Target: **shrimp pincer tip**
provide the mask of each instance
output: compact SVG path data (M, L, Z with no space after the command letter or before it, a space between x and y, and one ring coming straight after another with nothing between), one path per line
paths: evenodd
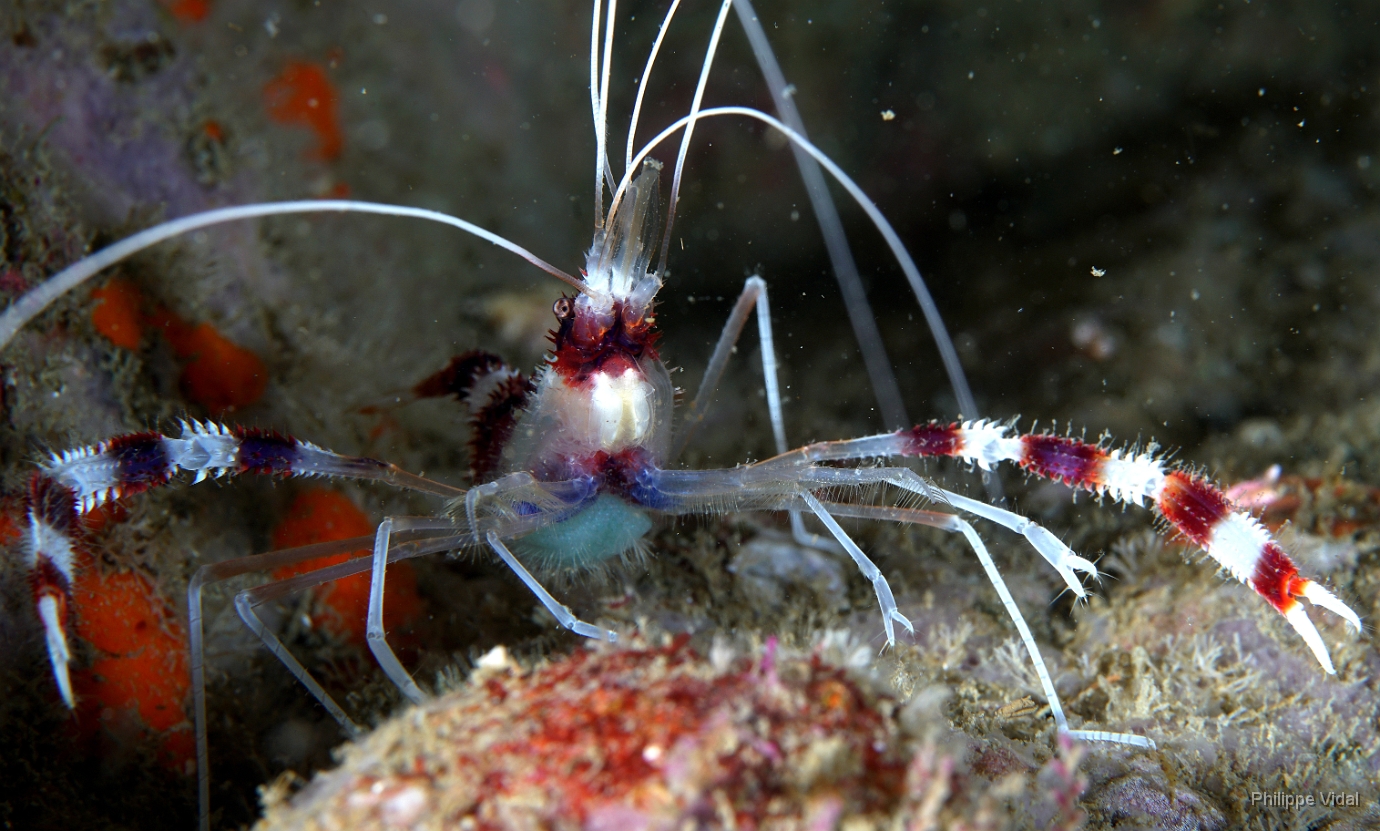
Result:
M910 634L914 634L914 626L907 616L901 613L899 610L893 609L890 613L890 617L901 624Z
M1098 577L1099 573L1095 564L1085 558L1074 555L1067 557L1066 563L1072 568L1090 575L1094 577Z
M1336 671L1326 646L1303 606L1296 604L1284 614L1285 618L1304 640L1324 670L1331 675L1335 675Z
M62 611L58 600L50 595L40 598L38 605L39 615L44 626L46 642L53 674L63 701L69 709L75 709L75 699L71 683L69 670L70 654L62 621Z
M1314 605L1327 609L1345 620L1358 634L1361 630L1360 616L1332 592L1317 582L1309 580L1305 582L1300 595Z

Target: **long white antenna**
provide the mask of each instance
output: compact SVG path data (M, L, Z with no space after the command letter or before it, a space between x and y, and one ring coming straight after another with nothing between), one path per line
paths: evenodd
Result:
M231 207L202 212L166 222L135 234L74 263L17 299L0 317L0 349L4 348L21 328L62 295L98 272L148 247L197 229L233 221L275 215L321 212L352 212L424 219L456 227L517 255L576 289L586 293L590 291L584 282L548 263L521 246L469 222L440 212L419 208L351 200L298 200Z
M608 150L607 146L608 124L607 116L615 21L616 17L617 0L609 0L606 22L604 47L603 47L600 89L600 111L598 116L600 125L598 153L601 162L605 167L606 177L610 182L611 189L612 172L608 160Z
M690 112L686 120L687 127L683 137L674 171L665 227L657 271L660 276L666 274L666 266L684 164L697 115L699 111L708 77L727 16L732 4L732 0L723 0L722 5L711 38L694 96Z
M841 222L822 173L817 164L799 146L791 146L825 244L883 419L888 428L900 429L911 425L897 381L864 289ZM776 106L778 116L803 136L808 135L779 64L750 0L735 0L735 9ZM976 409L965 377L951 379L961 413L967 418L976 418ZM947 339L947 332L935 332L933 337Z
M603 208L603 193L606 162L605 157L605 126L599 91L599 71L600 67L599 38L600 25L602 18L602 7L601 0L594 0L591 31L590 70L590 88L593 120L597 143L594 211L595 229L601 229L604 223Z
M678 8L680 0L673 0L659 30L649 55L643 72L639 80L638 88L627 136L627 144L625 160L625 172L630 171L636 131L647 83L670 23Z
M665 129L633 157L636 166L654 149L677 131L697 121L713 117L734 115L752 118L774 127L818 162L852 196L884 238L922 308L932 332L943 326L931 296L914 261L890 223L863 190L831 159L803 136L781 121L756 109L736 106L727 106L692 112ZM951 342L936 340L941 358L951 379L961 372L961 365ZM626 173L612 201L614 211L630 181L630 175Z

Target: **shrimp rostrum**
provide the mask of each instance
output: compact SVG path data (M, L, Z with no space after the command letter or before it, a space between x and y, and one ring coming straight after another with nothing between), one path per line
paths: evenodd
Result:
M1171 466L1152 449L1126 450L1050 434L1014 434L1009 424L983 420L929 423L856 439L822 442L789 451L781 412L766 282L749 277L714 351L698 392L681 415L675 412L675 390L657 347L656 300L661 289L685 150L696 121L721 115L753 118L774 126L832 173L875 221L890 244L897 237L857 186L795 129L759 111L736 107L699 110L712 50L731 4L724 2L692 110L634 157L629 147L625 174L616 187L606 159L602 105L607 99L607 61L602 86L592 80L598 142L596 230L581 279L567 275L516 245L455 218L423 210L345 201L275 203L216 211L168 223L84 260L53 279L52 296L139 248L206 224L274 213L355 211L413 216L446 222L514 251L568 283L574 292L556 302L552 352L530 379L487 352L467 352L422 385L432 394L455 394L471 410L473 485L466 490L415 476L385 462L339 454L282 434L189 420L178 437L143 431L54 455L33 474L28 493L27 557L56 685L67 706L72 706L66 622L79 516L111 499L166 485L182 471L201 479L245 474L372 480L442 498L445 508L433 517L386 517L377 528L370 555L241 592L234 601L243 620L347 729L359 729L256 615L255 608L278 597L351 574L372 571L366 634L370 648L387 675L411 702L427 697L390 648L383 621L385 566L401 559L467 548L488 549L509 567L562 626L582 636L614 643L617 633L577 616L540 583L543 572L592 568L636 549L660 517L751 511L787 512L799 542L847 554L875 590L887 644L895 644L897 627L913 632L884 575L838 520L858 518L934 527L963 535L998 593L1036 669L1058 730L1076 737L1151 747L1147 736L1071 728L1034 639L970 518L986 520L1022 535L1079 598L1097 570L1045 528L1013 512L940 488L909 468L884 460L941 456L960 458L984 470L1009 461L1028 472L1128 504L1152 505L1170 527L1279 610L1328 673L1335 672L1327 649L1301 600L1338 614L1359 631L1359 617L1324 586L1302 575L1268 532L1205 478ZM764 461L721 469L685 469L677 465L740 334L755 314L761 346L766 399L778 454ZM205 584L362 547L358 538L206 565L189 585L193 683L204 824L207 784L200 598ZM659 163L648 158L649 151L680 130L683 134L663 230ZM809 535L801 518L808 515L828 530L828 539ZM48 300L23 298L27 316ZM911 508L919 498L952 511ZM601 209L607 183L612 195L607 215ZM595 5L595 55L601 13Z

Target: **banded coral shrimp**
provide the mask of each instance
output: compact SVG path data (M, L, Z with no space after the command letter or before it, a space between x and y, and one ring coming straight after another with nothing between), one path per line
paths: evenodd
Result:
M78 215L96 227L121 227L124 212L162 203L169 214L188 211L220 201L252 201L248 195L313 193L345 183L366 187L376 172L375 155L364 151L360 163L348 165L351 149L379 145L377 112L365 106L351 117L349 103L342 104L342 129L346 129L345 160L333 166L302 157L321 151L315 135L273 125L260 114L262 89L281 77L284 67L307 56L329 72L338 58L344 70L336 81L354 90L351 53L340 59L320 31L331 29L319 16L285 14L273 19L274 32L265 28L256 3L236 9L221 3L216 12L227 25L218 38L194 27L174 28L151 8L97 12L87 19L51 17L35 12L16 26L30 45L14 53L26 74L12 101L25 103L23 124L52 143L54 155L76 168L98 194L66 203L70 224ZM198 267L138 268L123 275L191 320L211 319L234 341L257 349L275 367L269 394L261 404L239 406L246 419L258 421L255 411L275 410L263 420L305 434L279 406L315 422L319 414L334 426L318 424L309 431L338 447L365 441L365 428L340 418L341 402L363 398L357 376L362 366L378 380L373 390L390 390L398 378L415 376L410 350L391 345L418 336L427 325L436 326L435 355L415 361L432 365L466 345L457 330L474 329L477 313L454 286L438 292L443 278L422 268L408 281L395 272L386 284L370 275L354 279L343 290L339 275L351 270L347 261L368 258L377 265L411 245L441 260L470 261L480 268L510 265L481 249L456 248L440 238L408 240L411 232L364 238L318 245L306 224L275 228L272 243L287 259L307 264L306 294L298 294L273 258L265 259L257 241L230 228L213 231L194 245L215 263L213 280L201 281ZM36 443L46 446L76 445L71 436L111 435L166 419L186 407L186 400L171 392L180 367L158 335L146 331L142 353L112 348L103 334L84 331L85 338L32 339L26 331L16 346L24 350L11 375L14 420L46 436ZM522 137L551 132L526 130L533 116L504 109L504 73L519 76L525 67L481 57L455 68L453 54L432 62L465 79L482 75L463 104L479 114L458 118L447 96L401 96L398 89L412 90L431 82L404 61L392 65L403 78L362 74L359 103L366 89L407 116L388 123L461 124L460 143L446 159L430 159L428 172L467 162L463 185L450 181L463 194L491 194L504 178L522 179L529 164L509 161L503 171L485 175L485 161L552 157L550 148L522 146ZM260 493L233 508L231 502L192 495L190 503L166 504L153 494L148 515L135 502L133 520L112 533L132 535L115 567L120 572L131 562L167 594L181 593L172 586L189 576L195 558L218 559L237 550L269 547L262 505L276 501L271 493ZM580 231L558 246L576 252L586 246L590 214L558 187L550 199L551 182L528 191L543 198L529 207L526 195L492 210L491 225L503 227L509 209L522 218L540 217L543 236L554 241L558 229L579 225ZM118 815L125 804L140 818L165 803L149 789L121 787L118 775L111 786L92 789L89 782L76 784L58 809L70 817L89 804L95 816ZM424 30L439 13L421 9L411 22L400 11L381 24L373 12L338 21L334 34L351 46L381 32ZM378 454L407 459L414 470L450 466L463 475L462 439L453 437L413 456L417 445L393 445ZM388 142L395 201L407 201L403 189L425 190L401 130ZM529 84L582 75L583 45L579 37L567 43L576 71L525 68ZM429 324L393 326L392 311L415 302L430 309ZM231 513L185 537L178 532L183 516ZM530 20L513 20L507 50L520 59ZM436 423L403 410L404 432L435 434ZM356 297L368 323L366 339L349 320L349 295ZM91 112L70 105L73 99L50 96L51 89L82 91L81 104L101 101ZM60 771L43 781L61 781L63 754L45 751L20 756L49 761ZM261 751L252 751L247 765L254 773L237 775L239 780L263 781ZM63 319L81 331L89 324L85 308L68 309ZM460 24L456 31L473 53L483 40ZM199 77L188 57L201 54L211 78ZM151 116L146 110L151 100L165 105L172 117ZM491 619L480 638L515 627L511 620L493 627ZM106 61L135 66L106 76ZM303 394L286 390L308 376L313 379ZM108 130L117 141L107 143L92 138L96 130ZM447 434L459 427L446 415L438 428ZM588 94L578 82L570 99L580 102ZM517 147L509 156L499 146L512 136ZM285 184L264 184L281 167ZM261 726L265 718L250 716L238 722ZM80 49L98 49L97 66ZM222 659L240 649L231 637ZM318 319L315 309L327 309L334 319ZM273 721L300 729L291 716ZM203 174L213 180L206 193L200 189ZM217 153L230 159L224 168L216 168ZM430 199L453 198L432 189ZM530 599L518 594L517 605L530 606ZM153 699L153 691L144 689L139 700ZM550 166L559 174L569 169L565 164ZM61 735L61 723L44 732ZM315 747L310 736L295 743ZM537 308L549 310L549 295ZM153 370L141 361L164 364ZM31 452L16 449L16 459Z
M951 225L958 224L954 216L954 210L944 211L943 217L944 221ZM964 212L970 217L967 221L971 222L975 225L977 224L976 219L978 216L978 210L968 210ZM828 431L828 435L850 435L850 433L860 433L866 431ZM1093 422L1093 424L1104 424L1105 420L1090 417L1085 421ZM301 429L295 429L295 432L302 433Z

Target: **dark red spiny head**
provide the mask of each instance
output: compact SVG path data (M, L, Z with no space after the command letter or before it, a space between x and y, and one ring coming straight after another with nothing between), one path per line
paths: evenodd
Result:
M597 371L618 377L645 359L655 360L654 301L661 284L661 276L649 268L656 245L659 227L658 163L648 162L615 202L604 226L598 229L586 260L583 279L589 290L573 298L563 297L554 306L559 325L552 335L555 351L550 363L566 381L581 384Z
M604 371L616 374L636 365L644 358L657 359L656 344L659 334L656 330L652 305L638 306L630 301L616 300L606 310L597 304L581 302L584 298L560 298L553 307L559 324L551 334L554 350L550 361L556 372L574 383L582 382L595 372Z

